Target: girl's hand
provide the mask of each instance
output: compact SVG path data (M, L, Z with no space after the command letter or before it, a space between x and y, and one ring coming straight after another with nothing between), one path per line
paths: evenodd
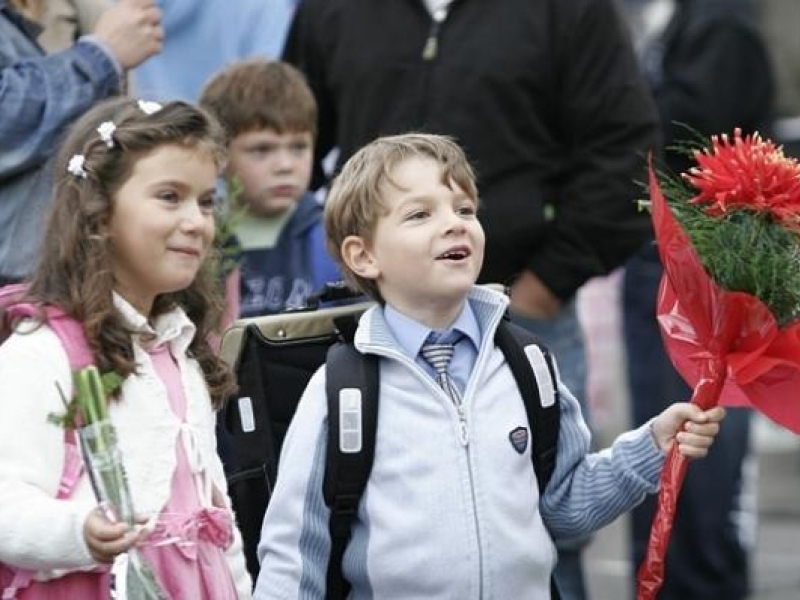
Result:
M677 442L679 453L689 458L698 458L706 456L719 430L720 424L725 415L725 410L721 407L716 407L706 411L691 403L677 403L670 406L654 419L652 423L652 430L655 441L661 450L666 453L670 450L673 444Z
M99 563L112 563L116 556L127 551L140 540L143 534L142 530L138 527L130 529L126 523L121 522L113 523L105 516L100 506L90 512L84 523L83 532L85 541L92 557Z

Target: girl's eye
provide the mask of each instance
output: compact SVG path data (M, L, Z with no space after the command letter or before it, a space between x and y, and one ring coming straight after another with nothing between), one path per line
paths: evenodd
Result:
M199 199L198 203L202 212L205 214L215 214L217 207L217 202L214 196L207 196Z
M407 220L418 220L423 219L428 216L428 212L424 210L415 210L407 215Z
M158 193L158 198L167 202L172 203L179 202L180 198L179 194L174 191L170 190L165 190Z

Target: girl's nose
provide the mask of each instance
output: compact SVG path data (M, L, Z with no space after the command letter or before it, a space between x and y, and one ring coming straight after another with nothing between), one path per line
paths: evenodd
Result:
M198 201L187 201L184 204L181 216L181 224L184 229L188 231L192 231L200 229L204 227L209 216Z

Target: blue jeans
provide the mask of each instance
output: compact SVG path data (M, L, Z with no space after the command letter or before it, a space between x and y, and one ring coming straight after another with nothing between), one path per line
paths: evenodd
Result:
M567 304L559 315L552 319L545 320L528 318L512 313L512 321L534 333L556 358L561 379L580 403L584 418L590 424L590 417L585 398L586 375L587 371L583 334L573 300ZM557 541L558 561L554 573L554 577L559 589L562 600L588 600L581 558L581 552L591 538L588 536L579 538Z
M748 539L754 535L755 513L753 503L747 506L746 499L754 495L752 477L746 477L746 459L751 453L748 445L751 412L747 409L728 409L726 419L707 457L690 465L678 502L675 522L666 559L665 580L658 600L744 600L749 590L748 568L749 564ZM629 363L628 371L633 424L639 426L674 402L689 400L692 392L673 367L665 351L655 316L656 297L662 271L654 246L650 243L627 263L623 285L623 310L624 336ZM635 573L644 557L656 504L656 496L650 496L632 512L632 559Z

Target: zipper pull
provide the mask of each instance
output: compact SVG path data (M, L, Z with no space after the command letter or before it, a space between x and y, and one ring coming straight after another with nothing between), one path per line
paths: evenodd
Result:
M460 431L460 441L462 446L466 447L469 442L468 427L465 414L462 406L460 404L457 408L459 417Z
M427 40L426 41L422 54L423 61L431 61L435 59L438 53L438 39L441 23L446 19L448 12L448 7L444 7L436 10L433 14L433 19Z
M427 39L422 55L423 61L432 61L436 57L438 50L438 41L436 36L436 32L432 30Z

